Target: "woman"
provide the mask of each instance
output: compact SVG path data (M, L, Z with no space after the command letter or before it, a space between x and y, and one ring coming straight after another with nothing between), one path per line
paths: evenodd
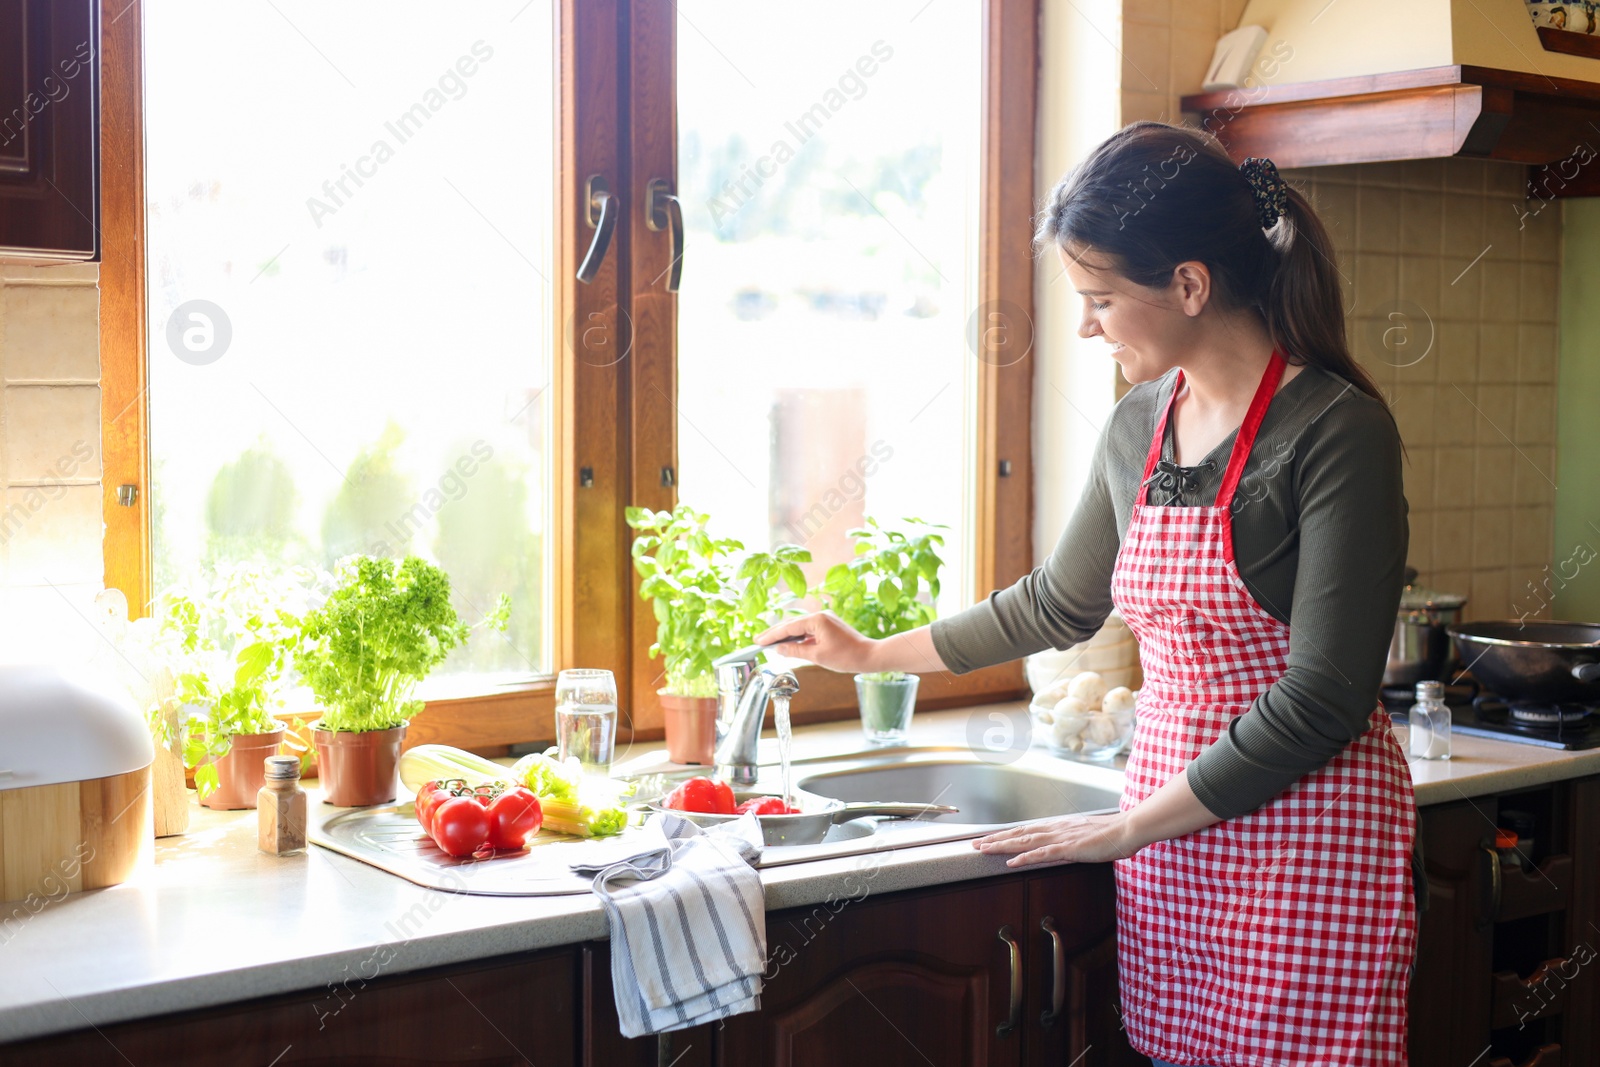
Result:
M1040 228L1084 302L1080 336L1104 338L1131 387L1104 427L1084 494L1050 559L1026 578L960 614L882 641L867 640L824 613L774 626L760 640L805 635L786 651L839 671L966 671L1092 636L1114 606L1138 637L1144 680L1119 813L1044 820L986 836L974 845L1013 864L1114 861L1123 1021L1132 1045L1160 1065L1394 1065L1406 1063L1406 999L1417 924L1409 870L1416 816L1407 766L1376 700L1401 587L1408 535L1398 432L1379 391L1347 350L1338 273L1326 233L1309 204L1263 159L1236 167L1212 138L1192 129L1139 122L1110 137L1052 191Z

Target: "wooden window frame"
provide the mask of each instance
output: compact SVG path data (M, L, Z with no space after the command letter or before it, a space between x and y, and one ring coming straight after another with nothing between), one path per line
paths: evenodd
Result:
M666 236L643 227L644 189L650 178L664 177L676 188L674 77L676 12L671 0L558 0L558 135L560 148L555 217L557 278L552 375L553 470L551 599L555 666L603 666L615 672L625 719L620 742L661 738L660 663L647 658L655 627L652 613L638 598L623 510L633 504L669 510L678 500L660 472L677 468L676 300L657 282L670 258ZM984 0L979 308L997 329L978 330L975 508L975 589L1002 589L1032 569L1033 214L1039 0ZM137 614L152 597L144 224L142 0L102 0L102 208L101 323L105 585L121 589ZM487 752L554 737L552 677L490 695L430 702L408 731L407 745L440 741ZM1013 662L957 676L944 672L924 674L917 706L933 708L1015 699L1027 691L1020 665ZM588 285L575 282L575 270L589 243L585 179L601 173L621 200L622 214L598 276ZM793 708L796 722L850 718L857 712L850 677L807 667ZM123 485L138 487L131 506L118 500Z

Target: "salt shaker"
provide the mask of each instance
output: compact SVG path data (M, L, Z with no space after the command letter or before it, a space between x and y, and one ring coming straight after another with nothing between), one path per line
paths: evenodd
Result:
M299 783L300 762L297 756L270 756L265 758L265 783L258 793L258 848L264 852L276 855L288 855L303 851L306 845L307 797Z
M1410 757L1420 759L1449 759L1451 755L1451 714L1443 699L1443 684L1437 681L1417 682L1415 689L1416 702L1408 713L1410 732Z

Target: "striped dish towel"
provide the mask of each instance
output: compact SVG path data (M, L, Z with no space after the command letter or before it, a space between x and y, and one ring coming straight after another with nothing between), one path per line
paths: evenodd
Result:
M759 876L752 865L759 859L763 837L754 813L708 831L680 816L664 812L653 814L639 834L626 841L594 843L573 870L594 874L593 888L607 911L612 945L612 977L621 1030L626 1038L674 1030L758 1009L766 952L764 897Z

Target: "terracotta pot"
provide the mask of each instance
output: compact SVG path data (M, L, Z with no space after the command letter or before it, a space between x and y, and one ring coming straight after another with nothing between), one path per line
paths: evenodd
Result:
M332 731L316 726L312 730L326 803L344 807L367 806L392 802L397 796L397 765L407 726L403 724L390 729L364 732Z
M283 743L285 754L300 756L302 767L301 780L317 779L318 767L313 732L316 720L322 715L320 711L284 715L282 719L287 728Z
M235 735L231 738L229 752L213 761L219 780L218 786L200 802L213 810L234 810L256 807L257 795L265 780L264 758L278 753L285 730L281 725L277 729L264 733Z
M663 710L666 745L669 760L681 764L712 765L714 761L715 726L718 710L718 699L714 697L689 697L673 695L658 691L658 696Z

